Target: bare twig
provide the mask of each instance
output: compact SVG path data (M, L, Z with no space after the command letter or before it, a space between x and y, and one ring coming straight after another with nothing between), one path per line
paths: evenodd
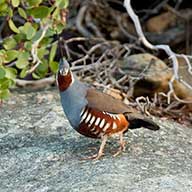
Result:
M104 45L109 45L109 42L102 42L104 43L100 43L95 45L88 51L87 52L85 56L77 60L72 63L72 66L76 66L75 65L84 61L89 58L90 54L94 52L95 50Z
M32 57L32 63L36 64L32 67L32 68L27 71L27 74L29 74L33 72L39 65L41 62L41 61L38 56L37 53L37 49L39 45L39 44L44 37L48 29L49 25L50 24L46 24L42 29L42 31L41 35L32 45L31 53Z
M39 88L43 88L47 85L50 85L54 83L55 82L55 78L54 76L50 76L50 77L38 80L26 80L16 79L15 81L17 86L22 87L30 86L31 87Z
M104 41L104 39L103 38L95 37L88 38L86 37L75 37L65 40L65 44L66 42L67 44L75 41Z
M177 55L177 57L181 57L184 58L185 61L188 66L188 71L191 76L192 74L192 65L189 60L188 58L190 58L190 57L183 54L179 55Z
M149 110L152 104L150 103L152 102L150 102L148 97L146 97L140 96L142 97L137 97L135 101L136 101L137 105L143 113L149 116L150 116ZM142 101L146 102L143 104L141 104L141 100Z

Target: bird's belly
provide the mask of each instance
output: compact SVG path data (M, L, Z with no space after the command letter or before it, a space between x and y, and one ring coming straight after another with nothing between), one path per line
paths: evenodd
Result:
M128 128L128 123L124 115L122 114L113 114L96 110L94 109L88 108L86 107L81 114L81 118L80 123L78 129L76 129L79 133L88 137L95 138L100 138L105 135L111 135L122 132L126 131Z

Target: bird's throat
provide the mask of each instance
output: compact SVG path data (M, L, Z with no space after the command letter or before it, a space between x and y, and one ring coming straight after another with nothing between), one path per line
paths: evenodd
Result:
M57 79L58 87L60 91L65 91L69 86L70 88L70 86L73 82L73 77L70 71L68 74L64 76L60 74L58 74Z

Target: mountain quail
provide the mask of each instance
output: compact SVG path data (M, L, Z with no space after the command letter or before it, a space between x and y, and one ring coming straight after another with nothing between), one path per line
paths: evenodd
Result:
M93 138L101 138L101 143L100 148L97 154L90 157L90 158L95 159L99 159L103 155L103 151L108 137L115 135L119 135L120 141L120 147L115 155L119 154L120 152L125 150L125 142L123 139L123 135L128 129L132 129L141 127L145 127L152 130L158 130L159 126L150 119L141 114L134 109L129 106L125 105L122 101L116 99L111 96L101 92L93 88L91 88L86 84L79 81L75 75L71 72L69 64L66 59L62 58L60 61L59 68L57 75L57 82L60 93L61 101L64 112L71 125L76 131L85 136Z

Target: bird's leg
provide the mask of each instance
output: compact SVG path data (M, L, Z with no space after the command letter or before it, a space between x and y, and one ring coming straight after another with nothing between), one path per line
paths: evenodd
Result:
M97 160L104 154L103 151L108 137L109 136L106 135L102 136L102 139L101 137L102 141L100 147L100 148L96 157L95 160Z
M83 159L83 160L90 159L97 160L104 154L103 151L108 137L109 136L105 135L101 137L101 143L98 153L94 155L84 158Z
M119 135L120 143L119 141L120 145L120 146L118 150L113 156L115 157L121 153L123 151L125 151L125 145L126 143L123 138L123 133L122 131Z

